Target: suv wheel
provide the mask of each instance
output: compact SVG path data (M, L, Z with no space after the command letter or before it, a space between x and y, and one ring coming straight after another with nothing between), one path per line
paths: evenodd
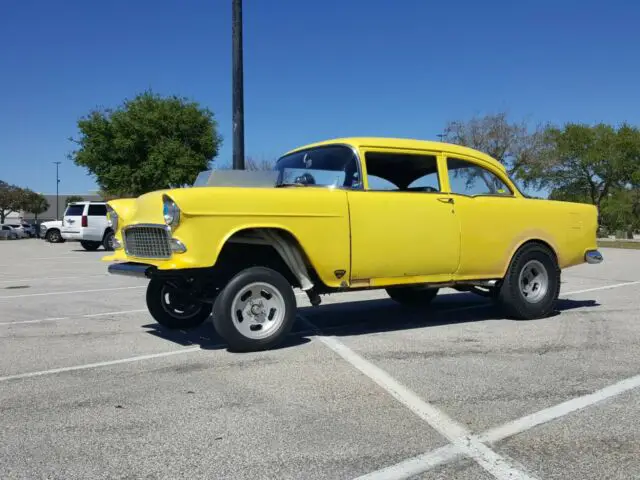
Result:
M196 327L203 323L211 314L213 305L191 299L187 293L173 287L163 280L155 279L151 279L147 287L146 298L147 308L154 319L160 324L170 329L183 329Z
M109 251L113 251L114 249L114 232L112 231L107 231L104 236L103 243L102 241L105 250Z
M89 251L93 251L97 250L100 246L101 244L100 242L90 241L80 241L81 246L86 250Z
M437 295L439 290L438 288L413 287L407 286L405 287L390 287L386 289L389 296L395 301L401 304L411 306L425 307L429 305Z
M213 321L216 331L229 345L230 349L237 351L256 351L270 349L281 343L290 331L295 321L297 306L293 290L287 279L277 271L263 267L251 267L236 274L218 296L214 306Z
M47 232L45 237L46 241L50 242L51 243L60 243L62 239L61 235L59 230L55 229L52 229Z
M541 244L529 244L518 251L512 260L506 275L497 294L497 299L507 316L516 319L526 320L545 317L551 314L559 295L560 288L561 272L555 257L550 249Z

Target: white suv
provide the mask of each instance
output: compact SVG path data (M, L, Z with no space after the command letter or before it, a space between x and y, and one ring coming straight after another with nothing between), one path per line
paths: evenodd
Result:
M79 241L85 250L96 250L102 245L107 250L113 250L113 244L114 234L109 220L107 216L107 206L105 202L75 202L68 205L62 221L61 234L62 238L67 241Z

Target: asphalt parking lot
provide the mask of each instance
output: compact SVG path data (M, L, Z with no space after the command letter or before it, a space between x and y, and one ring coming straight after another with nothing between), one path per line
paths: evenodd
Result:
M525 322L505 320L487 301L474 295L443 291L429 311L417 312L395 305L383 292L329 296L316 309L300 296L300 321L284 347L263 353L238 354L227 351L209 323L197 330L168 332L158 328L145 309L145 281L107 275L103 251L86 252L76 243L51 244L36 239L0 243L0 479L318 478L323 479L387 478L452 479L625 479L640 478L640 251L603 249L605 263L565 269L558 313L547 319Z

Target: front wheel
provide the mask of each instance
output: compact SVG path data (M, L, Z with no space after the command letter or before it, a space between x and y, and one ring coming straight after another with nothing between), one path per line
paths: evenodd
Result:
M213 310L213 321L216 331L228 344L231 349L237 351L256 351L270 349L281 343L290 331L295 321L297 305L293 289L285 277L275 270L262 267L253 267L244 270L234 276L218 296Z
M526 320L545 317L551 314L559 295L560 288L561 272L553 252L547 247L537 244L531 244L524 247L516 253L497 293L497 300L507 316L516 319Z
M153 318L160 324L170 329L184 329L193 328L199 326L211 315L212 305L194 299L189 296L189 292L178 289L169 284L165 281L157 279L151 279L148 285L146 295L146 301L148 309Z

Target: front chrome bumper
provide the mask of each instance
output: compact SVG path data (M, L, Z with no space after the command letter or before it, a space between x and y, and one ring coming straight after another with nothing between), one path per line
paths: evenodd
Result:
M131 262L124 263L118 263L112 264L108 266L108 272L112 274L137 277L146 278L150 278L150 274L154 267L146 264L135 263Z
M603 257L601 253L597 250L590 250L585 253L585 261L590 264L598 264L602 262L603 261Z

